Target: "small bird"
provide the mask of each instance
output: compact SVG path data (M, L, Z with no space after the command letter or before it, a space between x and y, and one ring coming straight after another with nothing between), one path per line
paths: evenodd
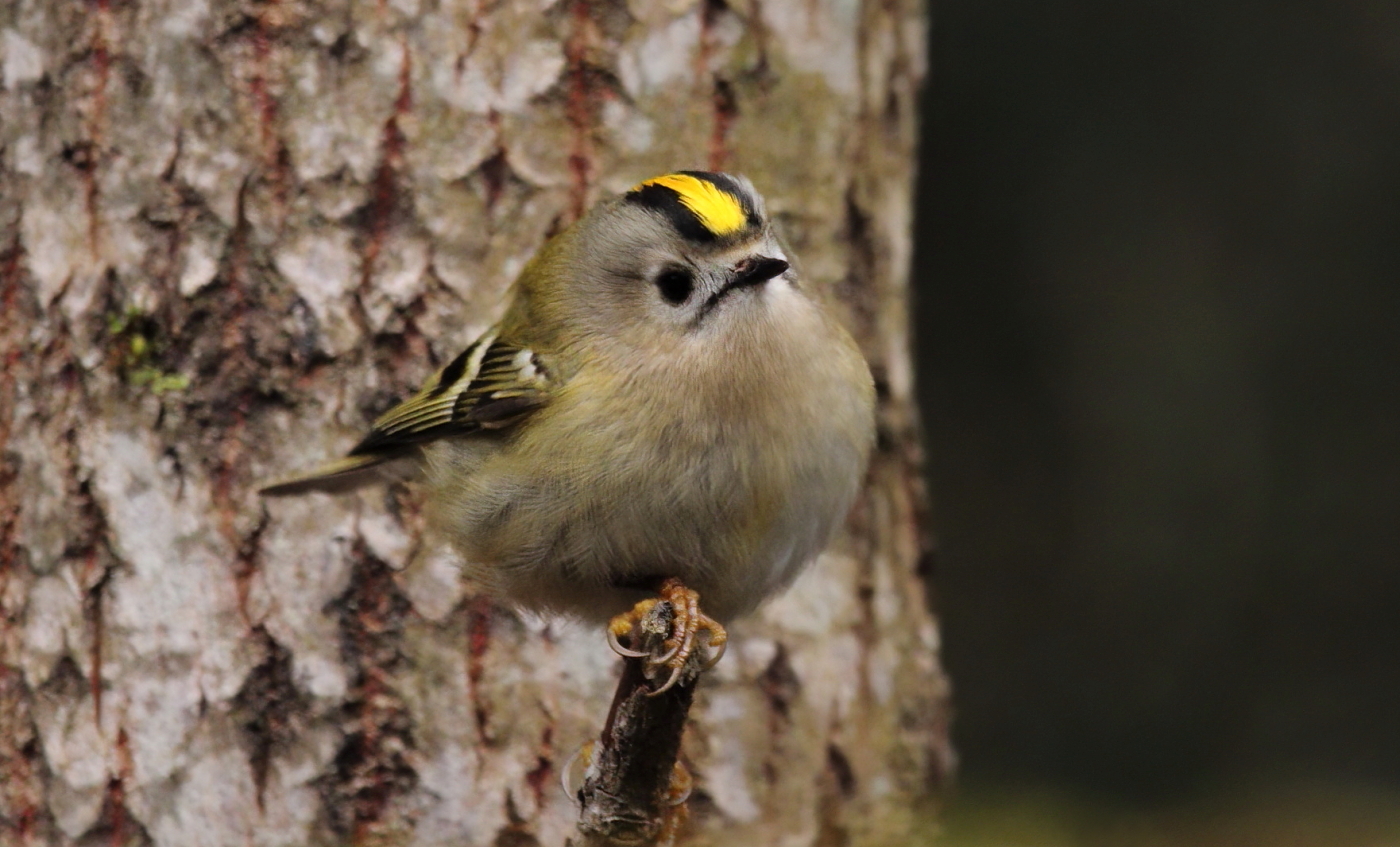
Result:
M607 621L614 650L673 671L659 693L674 684L703 631L721 653L726 637L721 623L746 613L789 583L827 545L858 493L874 437L874 391L870 371L857 346L819 295L797 277L750 180L722 173L685 171L652 178L598 205L540 249L511 287L503 319L429 379L417 394L387 411L345 459L261 489L270 495L350 488L374 480L390 465L407 466L425 481L429 520L464 555L466 576L490 593L521 607ZM670 602L674 628L661 646L647 654L621 645L659 600Z

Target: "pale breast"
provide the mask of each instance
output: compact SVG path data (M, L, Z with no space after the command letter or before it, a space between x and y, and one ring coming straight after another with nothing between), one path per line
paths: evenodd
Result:
M434 484L452 489L451 496L435 498L454 505L436 518L474 564L472 576L520 604L564 610L590 618L610 617L637 599L636 592L620 588L652 576L677 576L700 593L707 612L723 621L748 611L787 582L822 549L848 510L861 479L870 441L871 419L868 373L854 349L824 347L817 357L798 350L751 350L756 365L735 372L717 363L581 373L558 397L495 451L466 460L448 455L432 463Z

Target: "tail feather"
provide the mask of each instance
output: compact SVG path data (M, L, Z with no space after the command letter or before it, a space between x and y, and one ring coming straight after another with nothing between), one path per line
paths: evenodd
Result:
M315 491L330 493L344 492L367 485L416 477L416 461L400 452L391 455L373 454L350 456L328 463L310 471L277 480L261 487L258 492L265 496L283 496Z

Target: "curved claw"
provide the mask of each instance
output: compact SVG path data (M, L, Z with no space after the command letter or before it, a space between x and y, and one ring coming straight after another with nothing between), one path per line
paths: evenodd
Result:
M610 627L607 631L607 637L608 643L612 650L619 655L628 658L646 658L651 654L641 651L637 651L623 646L620 642L616 633Z
M716 645L711 641L711 646L717 648L712 656L710 656L702 667L702 671L707 671L715 667L725 654L727 650L728 642L727 638L722 640Z
M675 646L665 653L661 655L654 657L652 661L656 664L667 664L679 654L684 643L683 641L678 641Z
M658 688L646 693L646 697L654 697L658 696L674 687L679 681L685 666L681 665L674 668L666 683Z
M595 741L588 741L578 748L570 757L564 765L559 774L560 784L566 796L570 797L574 802L578 802L578 793L582 787L587 769L591 763Z

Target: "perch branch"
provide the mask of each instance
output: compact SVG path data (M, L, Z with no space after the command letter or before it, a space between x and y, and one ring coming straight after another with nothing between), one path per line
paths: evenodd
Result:
M690 776L678 759L683 733L701 667L700 658L695 656L681 680L670 689L653 696L656 683L647 677L644 659L627 658L600 739L582 753L589 760L577 797L581 808L578 829L580 847L601 847L626 844L665 847L672 843L687 815L685 800L690 790ZM652 612L662 618L653 629L668 632L673 610L663 601Z

